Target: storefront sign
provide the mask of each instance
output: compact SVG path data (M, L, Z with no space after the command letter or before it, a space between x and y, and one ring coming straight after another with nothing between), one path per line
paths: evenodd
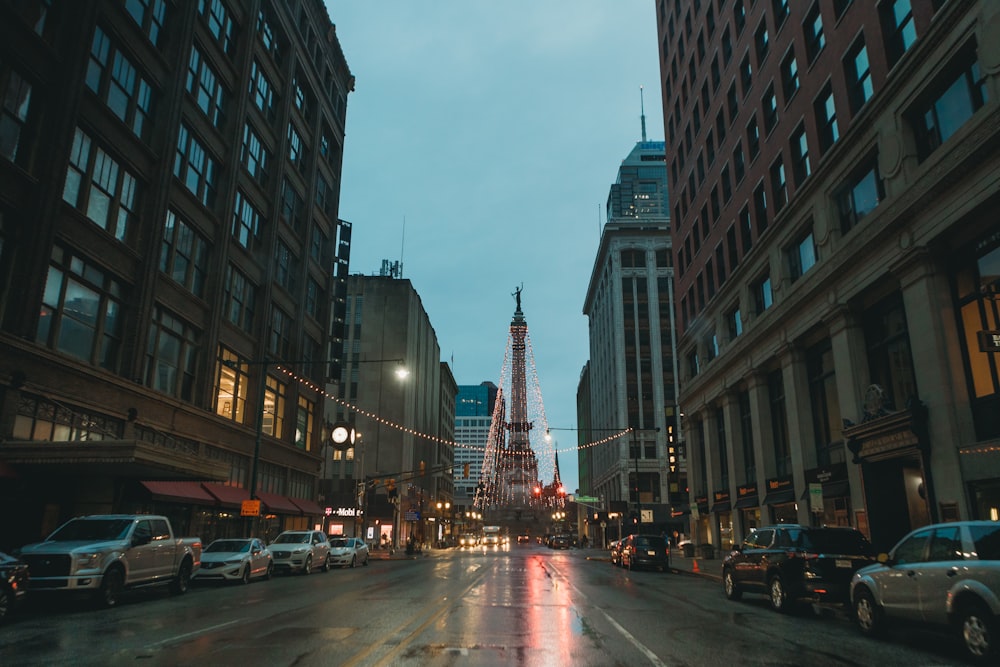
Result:
M810 483L809 488L810 508L812 512L818 514L823 513L824 509L823 490L823 485L820 483Z
M1000 331L990 331L986 330L977 332L980 347L980 351L986 353L993 353L1000 352Z
M346 517L355 517L363 515L363 510L351 507L339 507L337 508L327 508L326 512L327 516Z
M261 509L261 500L243 500L241 504L241 516L248 517L256 517L260 515Z

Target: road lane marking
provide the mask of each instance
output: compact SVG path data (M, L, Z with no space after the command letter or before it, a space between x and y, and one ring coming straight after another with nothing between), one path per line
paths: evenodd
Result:
M226 627L244 622L244 619L236 619L188 633L174 636L149 645L146 648L161 648L170 644L209 633Z

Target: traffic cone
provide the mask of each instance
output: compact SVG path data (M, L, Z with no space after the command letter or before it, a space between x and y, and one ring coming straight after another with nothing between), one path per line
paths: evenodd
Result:
M696 559L693 559L692 564L692 572L695 573L700 573L700 570Z

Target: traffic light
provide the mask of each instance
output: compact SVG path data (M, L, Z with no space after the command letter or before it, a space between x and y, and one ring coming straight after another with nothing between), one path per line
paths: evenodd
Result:
M395 479L390 478L386 481L386 485L388 497L392 498L396 497L397 493Z

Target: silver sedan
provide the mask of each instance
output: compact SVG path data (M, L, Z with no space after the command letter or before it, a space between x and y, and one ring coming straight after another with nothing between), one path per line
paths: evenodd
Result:
M367 566L369 563L369 549L366 543L362 539L354 537L338 537L330 537L330 554L331 564L346 567L354 567L359 564Z
M259 577L270 579L273 572L273 557L267 546L258 538L216 539L202 551L201 564L192 577L198 580L211 580L240 581L246 585L252 578Z

